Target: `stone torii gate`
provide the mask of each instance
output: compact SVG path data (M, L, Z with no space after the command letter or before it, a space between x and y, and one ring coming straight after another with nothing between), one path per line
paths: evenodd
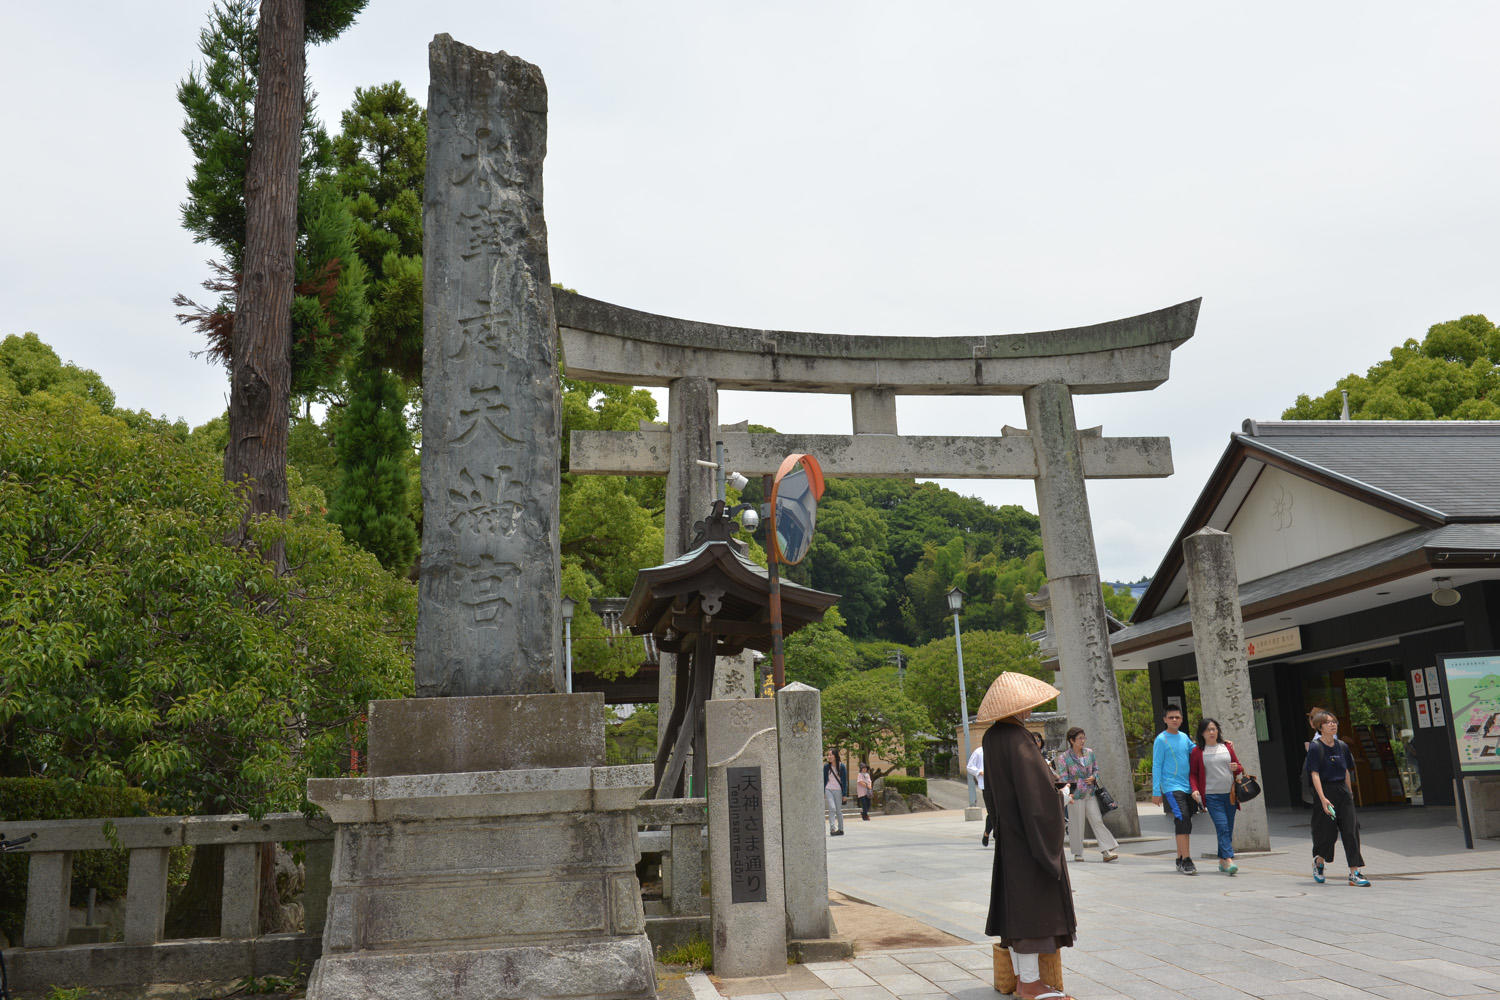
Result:
M1099 325L1036 333L959 337L850 336L730 327L659 316L560 291L553 294L568 376L589 381L669 388L668 423L630 432L573 431L569 471L584 474L667 475L664 558L671 560L687 549L692 523L715 499L713 473L695 462L714 457L716 441L724 442L726 466L744 474L771 474L789 452L812 452L831 477L1028 478L1035 482L1061 676L1069 717L1089 733L1107 787L1133 788L1113 668L1085 486L1086 478L1168 477L1173 471L1167 437L1109 438L1076 426L1072 395L1149 390L1168 379L1172 350L1193 336L1201 299ZM744 427L719 427L717 392L721 389L850 394L853 435L750 434ZM896 395L1020 395L1024 401L1027 429L1003 428L1000 436L902 436L897 433ZM1133 795L1125 794L1108 822L1118 835L1140 834ZM664 660L659 680L662 718L670 715L676 683L672 666Z

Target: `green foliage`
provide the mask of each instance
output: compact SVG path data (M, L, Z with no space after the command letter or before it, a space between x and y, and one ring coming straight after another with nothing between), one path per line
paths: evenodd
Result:
M1027 633L1041 628L1043 618L1026 604L1026 594L1037 592L1046 582L1044 560L1039 550L1024 557L1004 557L993 551L976 558L963 537L955 536L941 546L929 545L917 567L907 578L909 602L903 610L913 634L936 638L952 630L952 614L947 605L947 593L956 585L966 594L962 618L966 628Z
M0 343L0 398L42 391L77 396L89 400L105 413L113 411L115 396L96 372L78 367L71 363L64 364L56 353L34 333L28 332L22 336L8 335Z
M347 755L357 719L369 699L401 696L410 690L416 592L345 541L320 513L321 496L293 476L291 516L251 524L247 548L227 547L244 509L213 456L173 425L108 415L82 397L35 393L0 402L0 662L0 755L5 773L57 776L104 786L139 786L173 812L254 812L300 807L309 774L335 774ZM292 573L279 578L255 549L283 539Z
M1107 611L1122 623L1128 621L1134 610L1137 602L1128 589L1116 592L1113 587L1106 583L1101 585L1104 602Z
M1115 673L1127 746L1132 760L1146 759L1149 769L1152 743L1161 726L1153 710L1148 670L1122 670Z
M855 671L857 659L853 643L844 633L845 621L837 606L829 609L822 621L805 626L785 639L783 648L786 680L801 682L825 691Z
M88 990L84 987L74 987L68 988L51 985L47 993L46 1000L88 1000Z
M413 488L407 458L413 446L404 417L404 398L399 381L381 368L369 368L355 374L350 383L350 397L335 444L339 468L339 482L329 517L343 529L345 537L376 557L386 569L405 574L414 563L419 545L416 526L410 515L409 491ZM476 501L493 501L496 497L484 495L484 482L473 484Z
M178 86L178 100L184 111L183 133L193 158L187 198L181 207L181 220L197 242L211 244L221 255L204 287L220 297L202 306L180 293L173 301L186 310L177 317L207 336L209 358L229 364L239 274L243 265L246 217L244 188L253 133L259 64L256 5L252 0L223 0L212 7L208 25L200 32L199 49L204 61ZM299 227L292 312L292 393L307 394L334 384L344 363L358 350L369 313L364 290L367 271L354 252L352 215L337 190L322 180L330 168L330 142L317 117L311 92L305 92L297 198ZM309 40L328 40L351 21L365 0L322 0L308 4Z
M291 393L301 397L337 383L346 363L357 356L372 309L367 300L367 270L354 249L354 218L347 203L330 181L320 181L303 191L300 216L300 251L295 262L296 292L292 304Z
M1023 635L1002 632L964 629L962 636L968 711L974 714L990 685L1002 671L1018 671L1053 683L1053 671L1042 668L1036 645ZM925 708L942 734L951 734L960 723L960 700L954 637L950 635L921 646L914 652L907 670L906 694ZM1040 706L1038 710L1048 710L1056 701Z
M658 716L657 705L638 705L629 716L622 716L617 709L609 708L605 733L607 763L614 765L648 763L653 761L657 747Z
M356 88L353 103L341 116L341 132L331 143L336 185L348 203L354 220L354 243L372 278L369 295L372 312L363 364L387 368L409 382L420 381L422 370L422 199L425 172L426 124L424 109L395 82L370 88Z
M309 44L322 44L335 38L351 25L359 13L367 6L368 0L305 0L304 37Z
M681 944L668 948L659 950L658 957L661 962L668 965L686 966L692 970L711 971L713 966L711 944L703 938L693 938Z
M894 775L887 775L885 779L885 787L904 795L916 794L927 795L928 789L927 779L923 777Z
M0 816L12 823L23 820L50 820L86 817L121 817L150 815L154 811L151 797L138 788L89 786L66 780L20 777L0 777ZM81 906L90 887L96 889L101 900L123 899L127 885L128 851L122 850L77 852L73 860L72 904ZM23 921L28 869L27 854L0 854L0 932L13 941L19 939Z
M856 674L839 681L823 692L822 703L824 743L852 750L852 759L868 761L873 757L891 761L895 767L914 767L920 760L919 735L931 725L926 711L904 694L889 677L870 672ZM886 772L871 770L876 778Z
M995 508L976 498L964 497L930 483L872 479L830 479L819 507L817 535L806 560L787 574L794 580L842 595L841 605L855 639L882 638L906 643L933 638L942 633L947 610L942 595L971 571L976 584L993 577L983 603L990 605L997 593L1001 599L993 616L976 619L981 627L1022 629L1031 625L1026 608L1013 602L1018 579L1035 576L1024 559L1041 548L1037 518L1017 506ZM750 484L744 499L761 501L759 483Z
M1342 405L1340 390L1348 390L1350 414L1353 419L1419 420L1442 419L1473 420L1500 420L1500 330L1483 315L1475 314L1431 326L1421 343L1412 338L1390 351L1390 358L1371 366L1363 377L1352 373L1338 380L1334 388L1315 398L1302 394L1282 415L1284 419L1311 420L1338 420Z

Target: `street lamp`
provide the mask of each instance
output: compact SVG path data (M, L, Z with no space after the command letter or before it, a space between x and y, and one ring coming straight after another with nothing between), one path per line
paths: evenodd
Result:
M563 595L561 602L561 612L565 630L566 693L571 694L573 690L572 673L571 630L571 623L576 605L575 601Z
M975 820L979 818L977 803L977 791L974 777L967 772L967 764L971 751L966 691L959 617L966 594L956 586L946 594L948 606L953 615L960 696L960 704L963 733L963 756L968 792L968 807L965 818Z

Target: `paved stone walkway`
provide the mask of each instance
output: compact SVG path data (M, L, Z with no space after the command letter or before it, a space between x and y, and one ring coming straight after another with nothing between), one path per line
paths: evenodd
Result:
M1475 851L1465 851L1449 810L1368 810L1361 814L1369 888L1349 887L1342 863L1330 867L1326 886L1311 881L1308 814L1289 810L1271 815L1273 853L1240 858L1241 872L1231 879L1214 871L1211 823L1201 823L1192 843L1202 874L1192 879L1175 873L1168 820L1145 804L1142 814L1148 840L1122 845L1122 859L1106 867L1092 848L1085 863L1069 865L1079 917L1079 945L1064 951L1066 987L1080 1000L1234 1000L1321 997L1330 1000L1410 1000L1500 998L1500 842L1482 841ZM720 982L717 994L740 1000L885 1000L893 998L995 998L990 981L990 940L982 934L989 890L990 854L978 845L979 824L964 822L959 811L855 820L845 837L828 841L831 889L915 918L975 944L964 947L861 953L851 962L813 963L774 980ZM704 978L699 995L716 995Z

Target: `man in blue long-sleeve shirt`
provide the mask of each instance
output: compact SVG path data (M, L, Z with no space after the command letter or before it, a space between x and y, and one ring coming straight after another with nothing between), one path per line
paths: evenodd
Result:
M1165 800L1164 811L1173 817L1177 851L1176 868L1182 874L1197 875L1190 848L1191 818L1197 806L1191 796L1189 781L1189 756L1195 743L1180 730L1184 715L1176 706L1169 706L1163 718L1166 729L1157 735L1153 747L1152 786L1152 802L1160 805Z

